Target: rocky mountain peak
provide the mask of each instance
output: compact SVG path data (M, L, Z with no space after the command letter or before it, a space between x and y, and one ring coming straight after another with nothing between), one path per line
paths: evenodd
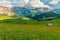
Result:
M11 8L5 7L0 7L0 14L5 14L9 16L15 15L14 14Z

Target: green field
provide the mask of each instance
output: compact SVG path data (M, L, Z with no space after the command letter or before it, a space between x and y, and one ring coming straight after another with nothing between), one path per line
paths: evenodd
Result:
M54 27L54 26L49 27L45 25L44 26L40 24L41 25L37 24L35 25L33 24L0 24L0 40L60 40L60 27L58 26Z

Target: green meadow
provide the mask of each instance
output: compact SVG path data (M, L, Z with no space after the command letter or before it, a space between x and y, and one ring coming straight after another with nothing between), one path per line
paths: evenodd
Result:
M17 23L14 24L14 23L0 23L0 40L60 40L60 20L52 20L52 21L39 21L38 23L34 24L36 22L30 23L30 21L26 23L22 24L19 23L17 24ZM51 22L53 24L52 26L47 26L48 22ZM26 22L26 21L25 21ZM22 22L21 23L22 23ZM30 23L30 24L29 24Z
M60 14L56 11L55 10L53 7L54 10L53 10L47 5L46 4L44 5L45 4L41 2L43 6L39 5L41 6L41 8L37 6L41 3L37 3L39 4L35 7L32 6L35 6L36 3L35 3L36 0L35 1L34 0L32 1L31 3L31 1L30 0L28 4L27 0L26 2L22 2L25 0L21 1L22 6L21 4L22 7L21 8L18 4L17 6L15 2L12 3L11 4L8 0L7 3L5 3L6 5L8 3L8 5L9 3L11 7L8 7L5 5L4 7L0 5L1 9L0 7L0 40L60 40ZM34 4L30 5L32 2L33 3L33 2L34 1L34 3ZM6 1L6 0L3 1L2 5L3 3L4 5L4 1ZM49 26L48 24L51 23L50 25L52 26ZM19 4L21 3L16 2ZM24 7L25 6L27 7ZM59 12L59 9L58 10Z

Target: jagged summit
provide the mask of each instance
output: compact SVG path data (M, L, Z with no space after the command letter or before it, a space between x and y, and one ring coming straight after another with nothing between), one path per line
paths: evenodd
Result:
M15 15L14 14L14 13L11 8L7 7L0 7L0 16L1 14L5 14L9 16Z

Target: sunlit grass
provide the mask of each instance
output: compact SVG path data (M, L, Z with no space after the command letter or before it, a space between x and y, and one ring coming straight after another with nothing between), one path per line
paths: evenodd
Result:
M60 40L60 27L56 27L52 26L51 27L39 25L34 24L36 25L26 24L0 24L0 40Z
M30 20L30 18L24 17L20 19L27 21L28 20Z
M9 18L11 17L9 16L0 16L0 20L10 19Z

